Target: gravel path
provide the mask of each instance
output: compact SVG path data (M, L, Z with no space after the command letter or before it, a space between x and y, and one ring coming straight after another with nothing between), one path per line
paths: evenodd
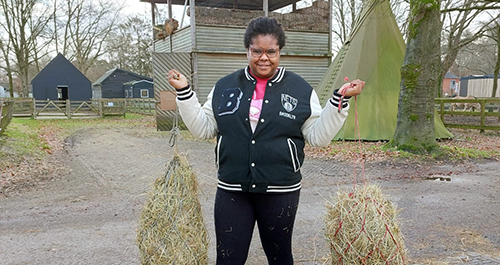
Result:
M68 139L63 157L65 165L71 169L69 174L62 176L38 189L10 197L0 198L0 264L139 264L139 255L135 240L137 223L146 194L153 180L164 173L165 163L171 159L174 150L168 145L168 135L164 132L156 132L153 128L135 129L92 129L82 130ZM410 264L461 264L466 261L470 264L500 264L500 162L484 161L479 163L421 165L383 164L365 165L365 174L371 183L380 184L385 194L390 196L400 210L401 226L411 258ZM325 204L338 188L352 187L354 166L332 161L311 159L306 161L303 169L304 181L294 234L294 252L296 264L326 264L328 250L323 237L323 220ZM215 143L180 139L178 149L186 153L198 177L201 190L200 200L211 241L209 252L210 264L214 263L215 251L212 212L216 186L213 150ZM247 264L267 264L256 233ZM449 176L443 172L455 172ZM357 175L362 175L359 169Z

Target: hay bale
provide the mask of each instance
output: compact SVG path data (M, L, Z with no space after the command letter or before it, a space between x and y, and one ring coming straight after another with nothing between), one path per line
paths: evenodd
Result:
M325 217L325 233L330 249L331 264L407 264L408 260L407 251L404 244L403 236L400 230L397 220L397 212L392 202L386 197L382 193L381 189L375 185L367 185L348 191L339 191L336 198L327 204L327 213Z
M176 154L168 165L164 176L157 179L154 183L142 212L139 224L137 238L142 264L178 264L183 265L208 264L208 238L202 215L201 208L198 198L196 177L185 158Z

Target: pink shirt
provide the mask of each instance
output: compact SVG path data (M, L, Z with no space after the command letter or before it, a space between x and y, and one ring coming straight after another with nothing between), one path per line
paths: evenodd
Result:
M256 87L253 94L249 112L250 123L253 133L258 123L258 122L261 112L263 100L266 88L267 82L270 79L263 79L256 77L257 80Z

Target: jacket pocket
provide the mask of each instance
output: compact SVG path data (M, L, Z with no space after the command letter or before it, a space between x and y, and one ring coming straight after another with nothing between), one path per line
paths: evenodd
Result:
M299 171L301 167L300 161L298 155L296 144L294 143L292 139L288 138L287 141L289 149L290 157L291 157L291 161L294 171L295 172Z

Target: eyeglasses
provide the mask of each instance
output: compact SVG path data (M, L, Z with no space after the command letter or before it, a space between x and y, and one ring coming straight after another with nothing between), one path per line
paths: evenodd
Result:
M273 49L264 50L260 48L256 48L250 47L249 49L251 53L251 55L255 58L260 58L264 53L266 54L268 58L274 58L279 54L279 50Z

